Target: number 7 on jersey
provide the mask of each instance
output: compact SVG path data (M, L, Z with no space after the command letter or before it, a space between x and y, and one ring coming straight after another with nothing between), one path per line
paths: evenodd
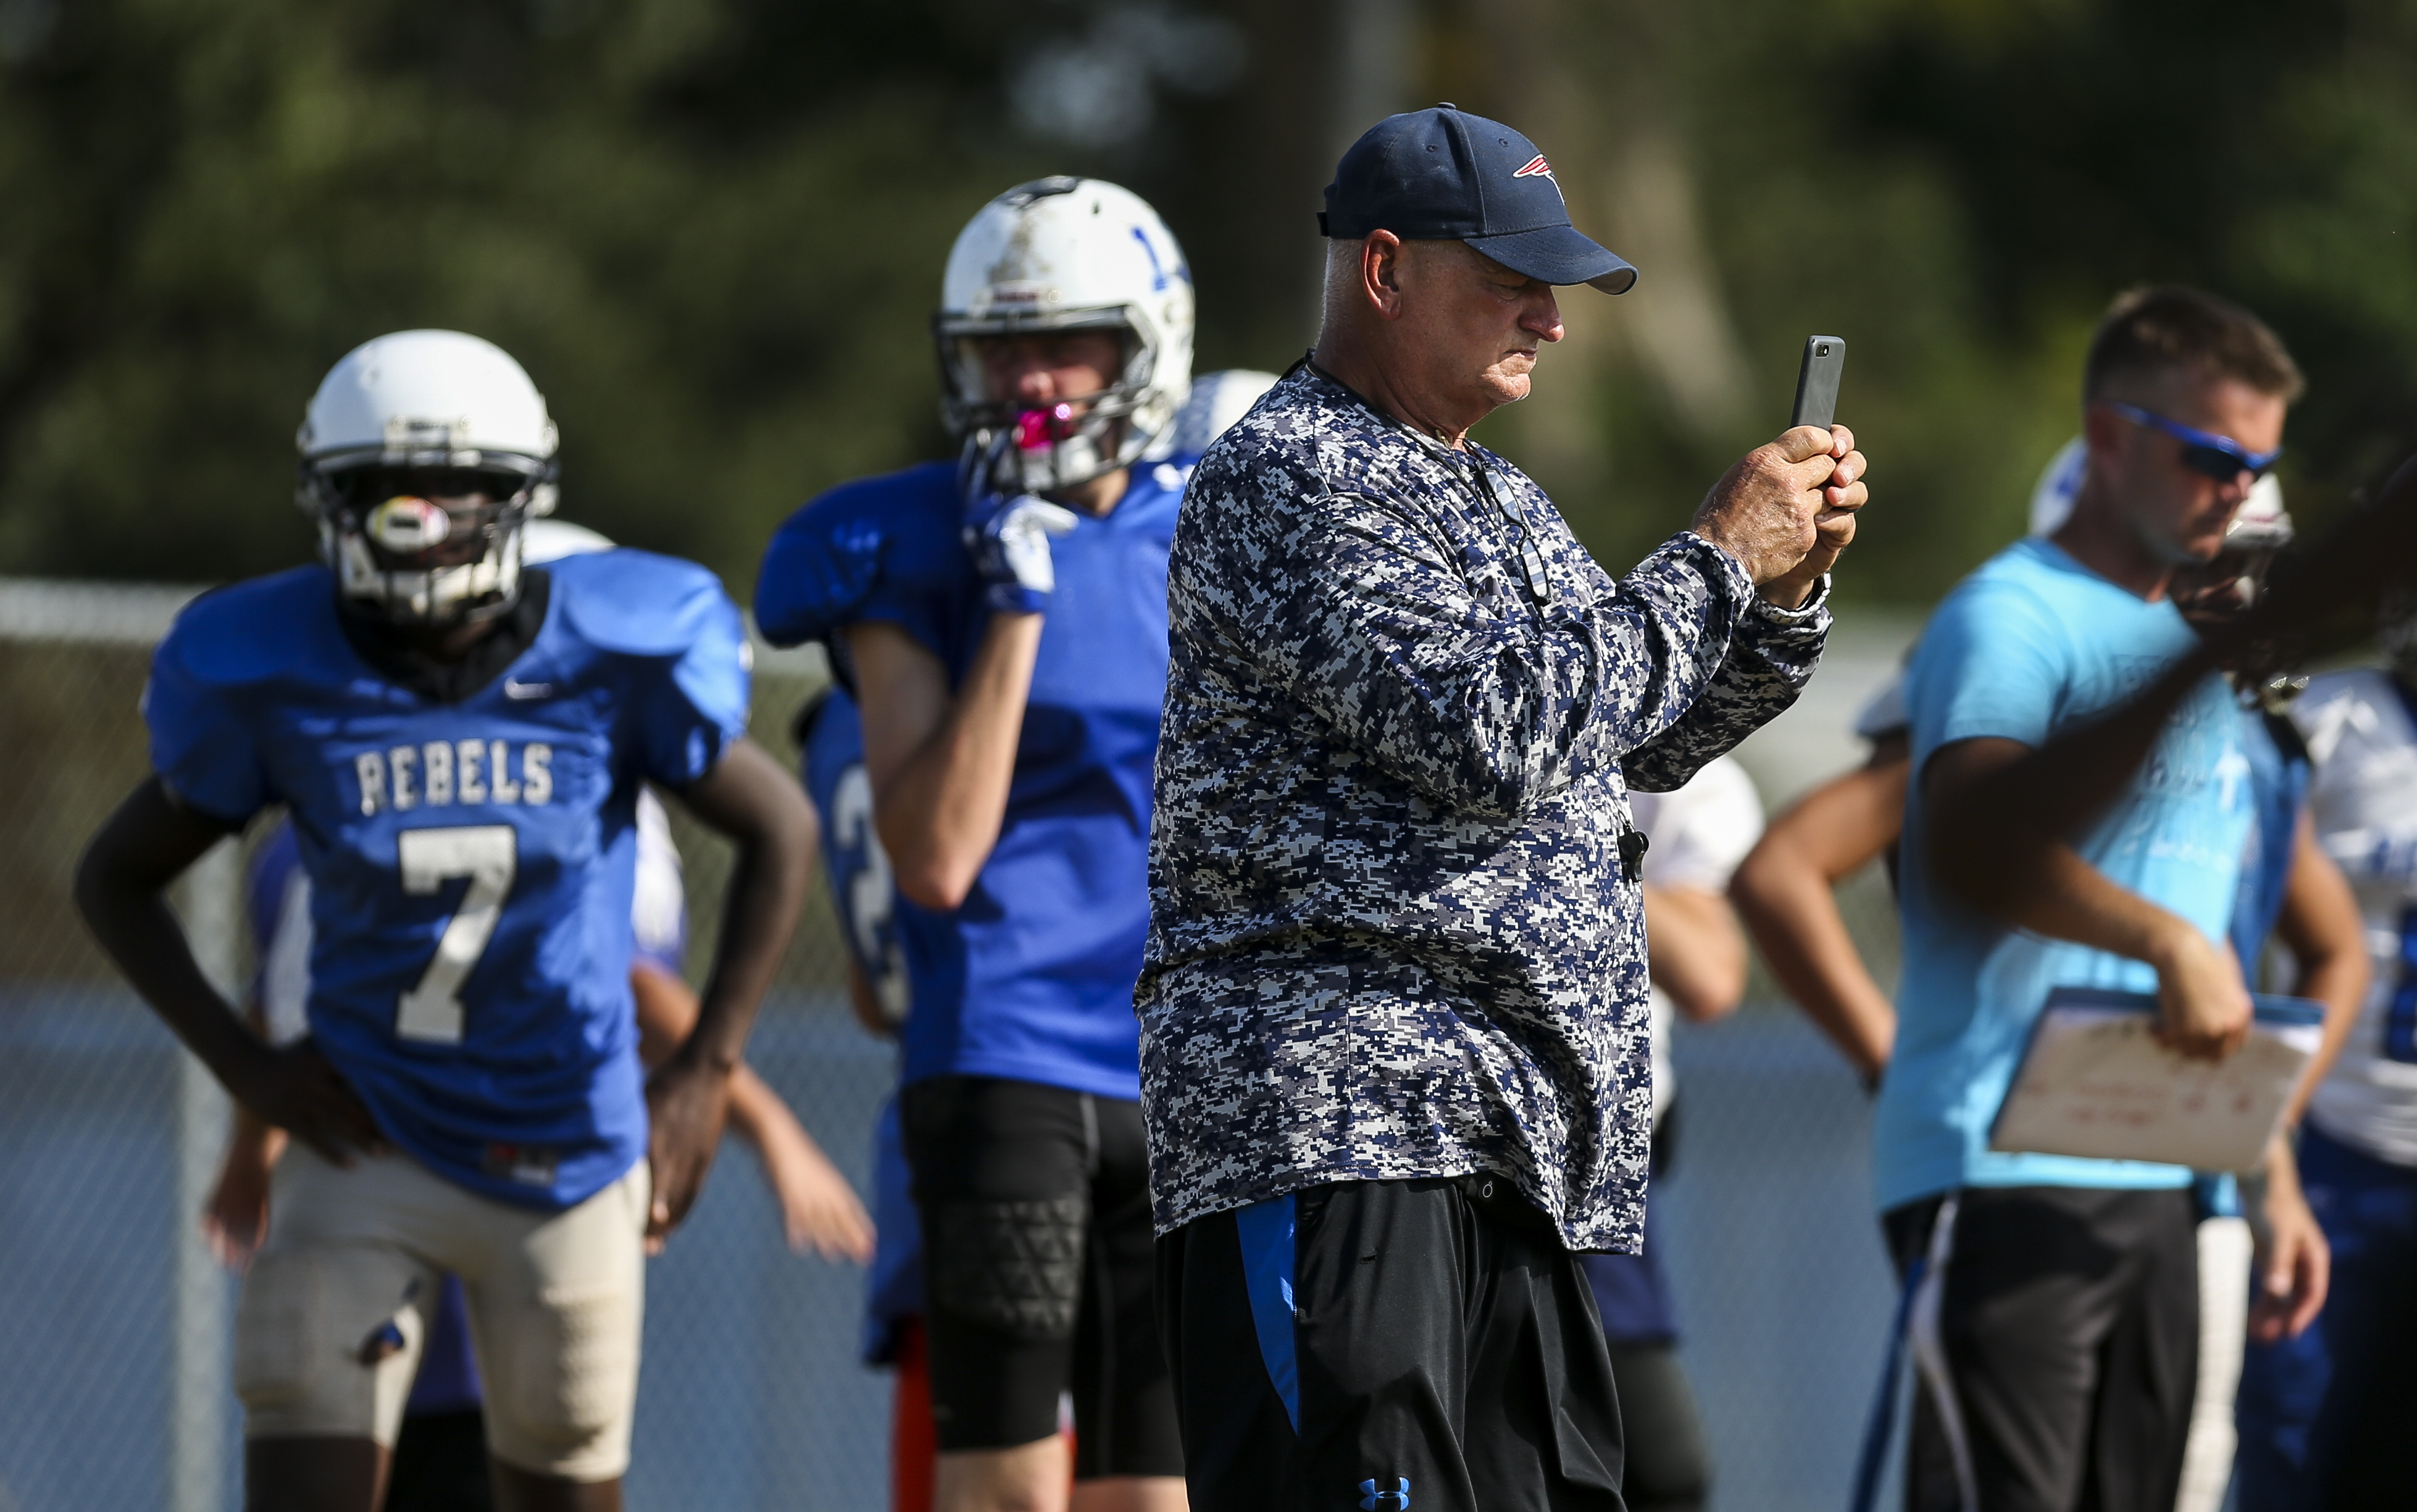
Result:
M465 1012L459 992L491 939L516 873L516 831L509 824L408 830L397 834L398 861L404 893L415 895L434 894L447 881L465 878L470 881L459 908L447 922L433 957L417 985L399 998L395 1030L399 1039L455 1045L464 1039Z

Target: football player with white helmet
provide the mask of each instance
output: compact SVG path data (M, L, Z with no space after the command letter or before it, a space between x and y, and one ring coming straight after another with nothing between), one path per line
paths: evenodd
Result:
M2243 1512L2408 1506L2417 1503L2417 1474L2395 1434L2417 1398L2417 1315L2409 1280L2417 1262L2417 600L2403 591L2386 601L2379 629L2384 665L2318 676L2290 710L2315 764L2309 797L2318 842L2347 875L2364 924L2373 968L2372 984L2337 1061L2311 1097L2298 1152L2301 1181L2333 1249L2332 1289L2318 1328L2251 1353L2242 1384L2240 1504Z
M800 712L797 727L807 790L825 822L821 832L828 891L850 960L850 993L859 1019L869 1032L896 1039L910 1006L909 974L891 867L875 830L859 714L846 692L831 687ZM867 1284L863 1358L869 1366L894 1369L890 1505L898 1512L931 1512L934 1504L935 1436L925 1341L921 1243L894 1096L875 1122L874 1154L877 1245ZM1197 378L1174 421L1174 455L1194 455L1243 414L1274 381L1271 374L1225 371Z
M1178 503L1195 457L1178 422L1188 400L1216 400L1190 380L1193 293L1182 252L1153 209L1126 190L1095 179L1055 176L1011 189L976 213L950 251L933 328L957 458L841 486L810 502L771 542L756 588L758 623L774 643L824 642L860 717L872 823L900 895L889 926L905 970L900 1113L925 1249L925 1313L940 1509L1065 1506L1070 1468L1057 1428L1061 1393L1074 1399L1076 1507L1179 1508L1183 1462L1153 1310L1153 1258L1132 997L1148 924L1147 855L1153 763L1167 668L1166 565Z
M487 343L454 331L407 331L372 341L339 361L312 402L302 432L302 506L319 522L325 561L206 593L184 611L156 653L144 704L155 771L114 814L80 864L77 896L103 949L242 1107L296 1139L277 1169L266 1241L247 1275L236 1324L236 1386L245 1404L251 1507L361 1512L376 1507L444 1275L460 1277L486 1386L485 1430L504 1506L616 1509L628 1457L643 1308L644 1246L685 1216L714 1156L748 1028L783 950L811 867L814 820L795 783L744 736L750 685L740 616L707 572L646 552L606 549L526 567L523 531L552 501L556 436L542 400L516 361ZM289 814L309 891L308 1035L281 1047L252 1032L203 976L160 893L205 850L277 804ZM650 1077L641 1065L630 970L639 795L651 783L737 844L726 927L693 1031Z

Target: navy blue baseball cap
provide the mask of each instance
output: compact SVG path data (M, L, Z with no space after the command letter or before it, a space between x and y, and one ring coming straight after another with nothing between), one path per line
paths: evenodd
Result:
M1575 230L1547 160L1529 140L1508 127L1446 104L1388 117L1363 134L1342 157L1318 218L1322 234L1331 238L1361 238L1380 228L1406 239L1458 239L1526 277L1557 285L1587 283L1613 296L1628 291L1638 272L1624 260Z

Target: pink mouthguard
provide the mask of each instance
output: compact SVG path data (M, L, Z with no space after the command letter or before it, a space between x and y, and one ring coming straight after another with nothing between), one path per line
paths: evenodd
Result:
M1068 438L1073 434L1074 412L1071 404L1060 403L1049 408L1025 411L1016 420L1014 437L1016 446L1022 451L1034 451Z

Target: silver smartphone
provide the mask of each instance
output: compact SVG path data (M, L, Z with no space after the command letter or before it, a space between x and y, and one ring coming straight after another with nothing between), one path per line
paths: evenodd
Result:
M1805 342L1789 428L1808 425L1828 428L1833 424L1836 398L1847 347L1842 338L1815 334Z

